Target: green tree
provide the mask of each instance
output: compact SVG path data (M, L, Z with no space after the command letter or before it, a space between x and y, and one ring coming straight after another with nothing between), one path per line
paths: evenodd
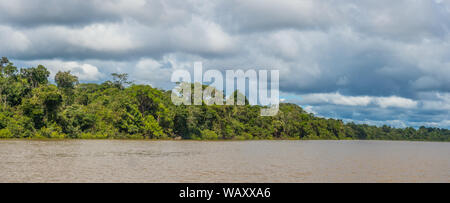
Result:
M120 89L124 89L126 84L127 85L128 85L132 83L131 81L128 81L128 74L124 73L120 74L121 73L112 73L111 75L113 78L113 82L112 82L114 86Z
M50 74L50 73L44 66L40 65L39 64L36 68L32 67L32 68L21 69L21 76L26 79L31 86L32 88L36 88L40 85L44 85L48 83L48 78Z
M144 137L148 137L153 139L157 138L161 138L166 137L166 136L163 131L163 130L156 120L152 115L147 115L149 116L146 116L143 122L143 133Z
M44 109L44 112L46 116L48 122L56 121L57 115L57 114L60 110L63 101L62 96L60 92L55 85L49 85L37 88L33 90L33 94Z
M64 89L73 89L76 87L74 86L78 84L78 77L74 75L71 74L70 71L64 71L66 72L59 71L55 76L55 81L58 87Z
M74 92L75 86L79 83L78 81L78 77L74 75L71 74L70 71L63 72L59 71L55 76L55 81L60 89L62 89L64 94L64 100L66 105L70 105L73 104L74 100Z

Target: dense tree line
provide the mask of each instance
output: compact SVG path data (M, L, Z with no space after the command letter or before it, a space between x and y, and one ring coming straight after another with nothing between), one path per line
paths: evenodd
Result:
M136 85L129 82L126 74L113 74L113 80L98 84L80 84L77 77L68 72L58 72L54 79L56 84L50 84L48 78L50 73L42 64L36 67L19 69L12 64L7 58L3 57L0 62L0 138L83 138L100 139L109 138L158 139L236 139L240 140L249 139L370 139L450 141L450 130L444 129L422 127L418 129L410 128L401 129L384 126L380 127L365 125L358 125L353 123L345 124L340 120L319 118L306 112L300 107L294 104L281 104L279 114L273 117L260 117L261 106L231 106L205 105L197 106L173 105L171 101L171 91L160 90L147 85Z

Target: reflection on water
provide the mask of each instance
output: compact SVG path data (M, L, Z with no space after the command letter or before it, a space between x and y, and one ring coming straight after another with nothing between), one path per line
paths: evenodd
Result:
M0 182L450 182L450 143L370 141L253 141L233 142L159 141L88 140L40 141L12 140L0 140Z

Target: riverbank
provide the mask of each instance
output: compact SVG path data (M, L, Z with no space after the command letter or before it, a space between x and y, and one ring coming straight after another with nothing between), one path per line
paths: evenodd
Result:
M86 138L57 138L35 137L31 137L27 138L0 138L0 140L6 140L4 141L13 140L22 140L45 141L52 141L75 140L99 140L97 141L106 140L122 140L127 141L125 140L140 141L196 141L200 142L204 141L219 142L247 141L381 141L404 142L450 142L450 141L428 140L413 140L415 139L407 140L397 140L375 139L371 140L365 139L366 140L360 139L303 139L283 138L261 139L257 138L253 139L188 139L172 138L168 138L152 139L139 137L127 138L98 138L94 137Z

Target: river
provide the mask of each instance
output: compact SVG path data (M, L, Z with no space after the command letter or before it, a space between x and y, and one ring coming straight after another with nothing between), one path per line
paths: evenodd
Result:
M0 182L256 182L260 183L271 182L450 182L450 143L428 142L379 141L204 141L147 141L125 140L71 140L49 141L23 140L0 140Z

